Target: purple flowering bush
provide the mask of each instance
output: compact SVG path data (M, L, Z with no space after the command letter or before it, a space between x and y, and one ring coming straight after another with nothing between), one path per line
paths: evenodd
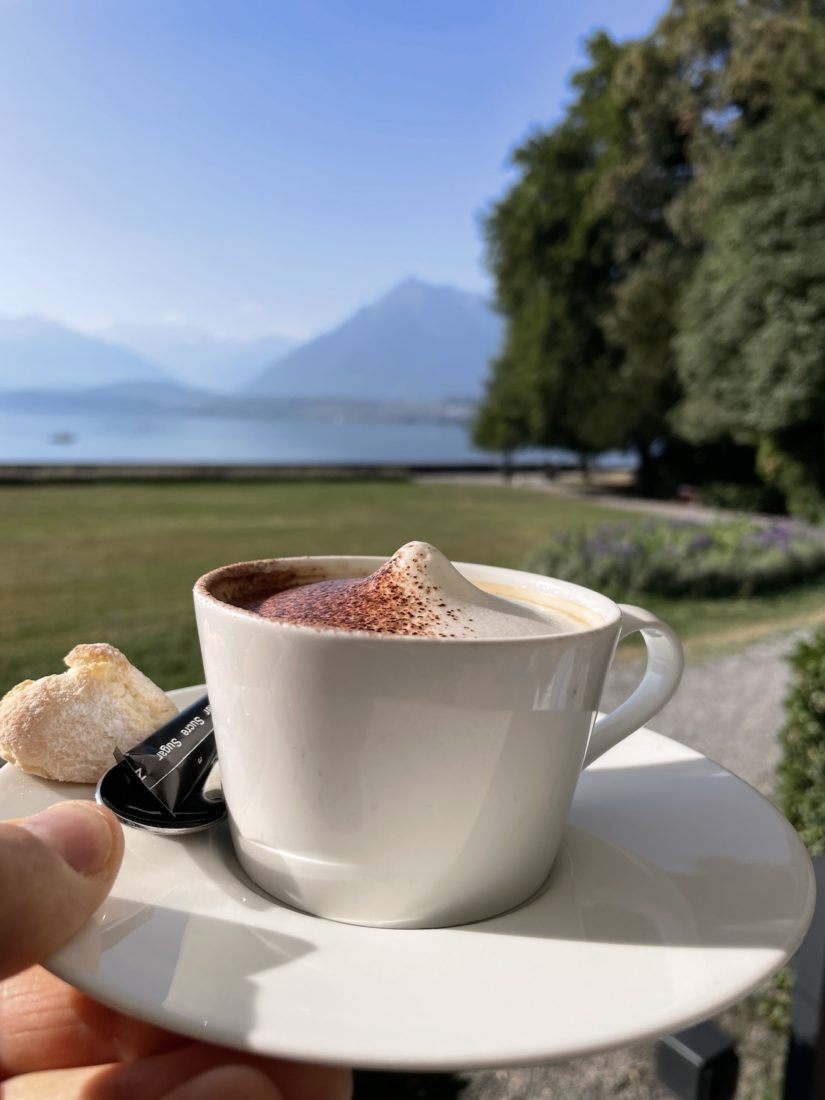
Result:
M788 523L729 522L703 526L686 523L649 520L645 522L611 523L559 535L553 542L538 549L525 566L532 571L576 582L622 599L648 593L671 597L719 597L746 596L787 587L801 582L825 576L825 539L799 530Z

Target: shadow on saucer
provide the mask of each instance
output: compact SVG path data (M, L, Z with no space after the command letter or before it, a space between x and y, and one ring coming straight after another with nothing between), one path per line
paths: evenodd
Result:
M747 785L705 759L600 769L583 773L555 865L541 889L520 907L493 919L462 927L479 933L574 941L652 946L764 948L782 951L795 936L811 894L810 872L794 833L775 810Z
M262 974L293 963L316 949L312 942L250 923L246 925L158 904L148 904L122 899L108 899L94 921L87 925L62 953L60 966L53 969L62 977L123 1011L196 1039L224 1044L251 1033L259 1022L259 985ZM233 986L230 1035L226 1027L226 984ZM95 986L92 990L84 979L94 974Z

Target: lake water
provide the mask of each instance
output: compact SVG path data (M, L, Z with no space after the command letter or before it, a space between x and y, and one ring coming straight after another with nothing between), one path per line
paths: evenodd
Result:
M0 463L47 463L270 464L315 463L337 465L353 463L444 464L491 463L496 457L473 449L464 426L452 424L374 424L258 420L191 415L120 414L105 416L71 413L49 414L0 411ZM563 451L533 451L519 453L519 461L554 461L568 456ZM72 442L59 442L68 432Z

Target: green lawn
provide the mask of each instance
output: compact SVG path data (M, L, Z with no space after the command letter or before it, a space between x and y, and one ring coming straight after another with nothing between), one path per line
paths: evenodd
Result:
M825 581L802 585L795 589L770 595L726 600L710 599L689 599L677 600L648 597L644 601L648 608L671 624L684 640L689 658L694 661L742 648L770 634L825 624Z
M504 487L356 481L352 482L107 484L0 488L0 507L4 535L0 550L0 693L23 677L33 678L61 669L63 655L78 641L109 640L166 688L201 679L190 592L195 579L210 568L235 560L306 553L348 553L389 554L409 539L429 540L453 558L518 567L535 545L561 529L616 517L597 506L524 489L516 492ZM737 601L647 601L650 607L674 623L695 652L745 643L766 632L825 620L825 583L775 597Z
M145 672L167 688L201 679L191 600L191 586L200 574L218 565L237 560L309 553L389 554L411 538L433 542L452 558L518 566L536 542L562 528L600 518L602 511L586 503L559 502L546 495L499 488L361 481L357 482L112 484L0 488L4 535L0 550L0 693L23 677L34 678L62 668L62 656L78 641L106 640L122 649Z

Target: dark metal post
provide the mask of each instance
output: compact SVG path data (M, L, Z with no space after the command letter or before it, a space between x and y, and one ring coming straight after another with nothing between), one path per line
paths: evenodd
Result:
M439 1073L400 1073L373 1071L355 1071L353 1100L456 1100L467 1085L458 1075Z
M738 1079L739 1061L732 1038L715 1023L708 1021L657 1041L655 1049L655 1070L657 1079L679 1100L732 1100L735 1094Z
M813 919L805 938L793 960L794 980L790 1029L783 1096L784 1100L819 1100L825 1096L825 857L821 856L813 859L817 889L817 901Z

